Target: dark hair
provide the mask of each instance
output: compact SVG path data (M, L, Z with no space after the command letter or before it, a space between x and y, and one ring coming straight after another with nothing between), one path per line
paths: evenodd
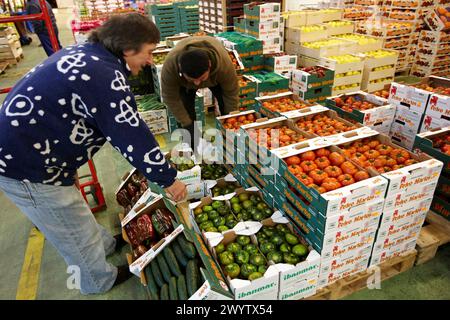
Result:
M119 57L123 57L123 52L129 50L134 50L139 51L143 44L150 43L157 44L160 40L160 33L156 26L149 18L138 13L127 14L114 16L108 19L104 24L92 31L87 41L94 43L100 43L111 52Z
M196 79L202 75L208 70L209 66L209 57L206 51L199 49L193 49L186 51L182 52L179 58L179 61L181 72L185 74L189 77Z

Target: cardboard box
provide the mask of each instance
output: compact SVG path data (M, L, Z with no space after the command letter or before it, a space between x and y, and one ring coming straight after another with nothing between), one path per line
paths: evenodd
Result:
M199 162L193 157L190 158L194 161L195 166L192 168L188 170L182 171L177 171L177 179L185 183L186 184L196 184L200 182L201 180L201 168L199 164L195 164ZM168 152L165 156L167 161L170 161L172 154ZM173 150L172 153L174 152Z
M317 279L311 279L302 282L296 283L292 286L291 286L279 291L278 300L297 300L305 298L312 296L316 293L317 289Z
M304 107L299 108L302 109L311 106L310 104L305 102L291 92L283 92L285 93L281 93L273 95L269 95L258 97L256 99L259 111L261 114L265 115L270 118L283 117L285 113L278 111L274 111L270 110L263 106L264 102L267 102L272 100L283 99L288 99L296 101L299 101L299 104Z
M300 91L305 92L316 87L329 86L333 84L334 75L334 71L330 69L321 66L324 71L324 77L318 77L317 74L312 74L306 71L302 70L294 70L292 74L292 82L299 86Z
M350 54L354 52L356 47L356 42L344 40L342 38L342 42L327 46L322 46L318 49L307 47L303 45L305 44L300 44L299 53L306 56L318 59L325 57L346 54Z
M369 267L379 265L389 259L396 257L401 256L409 252L415 248L417 240L413 239L410 241L404 242L396 246L393 246L387 249L373 250L370 262Z
M389 103L398 106L407 107L410 111L415 112L418 114L422 114L425 112L428 102L430 96L430 92L412 87L405 84L401 84L394 81L391 86L389 99Z
M389 184L386 190L386 198L389 198L390 196L399 194L406 195L417 191L417 189L426 185L437 182L442 166L442 162L436 160L425 154L417 155L409 152L411 158L419 162L402 168L381 174L381 177L388 180ZM365 138L374 138L381 142L394 148L398 148L388 137L366 127L364 127L348 133L344 133L339 135L327 137L325 139L327 143L345 147L346 144Z
M368 81L363 77L361 89L370 93L371 93L382 90L384 89L386 85L390 85L393 79L394 75L393 73L392 76L388 78L382 78L375 82L372 82Z
M263 54L269 54L278 53L282 51L283 37L282 39L279 35L274 37L262 37L261 39L263 43Z
M282 54L284 55L269 55L264 57L264 62L265 68L269 71L277 73L280 73L289 71L293 71L296 69L297 65L297 56L295 55L286 55Z
M406 107L399 105L396 107L396 111L391 132L403 132L408 133L415 136L415 134L419 132L419 129L423 118L423 114L412 111Z
M345 25L337 26L336 26L332 24L336 22L341 23L344 21L331 21L324 24L326 28L327 33L327 37L343 34L353 33L354 31L355 26L353 21L345 21L346 23Z
M450 156L444 153L439 149L433 147L433 143L432 140L433 138L442 136L443 137L450 132L450 126L445 127L418 134L415 138L414 147L416 153L418 149L419 150L427 154L436 159L441 161L445 164L447 164L443 169L443 173L450 173Z
M330 150L342 153L342 151L324 139L318 138L275 150L272 151L275 158L274 165L278 159L278 168L280 175L284 177L288 183L292 186L314 207L326 217L338 214L342 210L350 208L379 199L384 198L385 191L387 186L387 181L381 177L372 172L373 176L370 178L342 188L338 188L338 192L330 192L319 194L314 188L310 188L306 186L288 171L287 165L282 159L295 155L325 147Z
M387 194L386 198L383 212L388 212L393 211L397 208L403 210L407 207L409 207L409 204L413 202L424 201L433 196L435 190L437 185L436 181L428 184L411 187L401 193L393 194Z
M246 33L254 37L259 39L279 37L280 27L280 20L278 19L269 20L258 22L260 21L246 19L245 24L245 33Z
M430 116L434 118L441 119L446 121L450 121L450 96L446 96L438 94L433 93L430 97L427 107L426 111L426 115Z
M287 28L286 39L290 42L297 43L317 41L318 40L327 38L327 33L325 27L319 25L312 26L320 29L321 30L307 31L304 30L310 27L301 26L297 27Z
M449 29L447 25L440 18L438 13L434 10L428 13L425 18L425 22L431 30L436 31L440 31ZM448 13L448 8L447 11Z
M344 118L348 118L363 124L374 129L387 127L393 122L396 108L388 103L386 99L360 91L356 91L349 94L334 96L327 99L325 105L335 111ZM345 101L349 97L356 97L356 99L361 99L380 106L378 107L366 110L358 110L354 109L351 113L344 110L336 106L334 99L338 97Z
M420 133L428 132L428 131L432 130L437 129L448 127L450 126L450 120L449 120L442 118L435 118L425 114L421 125L420 128Z
M250 3L248 4L244 4L244 12L245 18L260 21L272 19L280 19L281 8L280 4L276 3L266 3L264 4Z
M169 132L169 130L167 121L168 120L164 121L149 123L147 125L150 130L154 135L161 134Z
M234 295L234 300L252 300L256 299L261 300L275 300L278 298L279 280L279 273L273 265L271 265L262 277L253 281L240 279L232 279L227 276L227 281ZM233 229L220 233L205 233L204 235L207 245L215 258L217 255L214 248L222 242L225 246L235 240L239 234L240 235L251 236L253 243L256 243L255 235L262 225L258 222L240 222Z
M320 60L320 65L321 65L332 70L334 70L335 74L348 73L346 72L362 71L364 66L364 61L359 57L357 57L361 60L359 62L339 63L337 61L330 58L322 57Z
M352 257L345 259L331 259L326 261L322 261L321 266L321 271L319 276L318 285L319 288L329 285L335 282L340 279L347 277L359 272L366 270L370 259L370 252L369 254Z

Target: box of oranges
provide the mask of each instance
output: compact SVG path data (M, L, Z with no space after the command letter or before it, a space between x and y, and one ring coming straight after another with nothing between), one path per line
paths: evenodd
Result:
M444 7L440 6L435 9L429 13L425 18L425 23L429 26L431 30L436 31L449 30L450 28L450 7Z

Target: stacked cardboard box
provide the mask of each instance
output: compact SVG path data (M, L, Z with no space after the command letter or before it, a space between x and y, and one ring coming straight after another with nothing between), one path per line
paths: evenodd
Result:
M419 42L415 57L415 60L411 71L411 75L419 77L425 77L431 75L435 75L447 77L450 75L450 32L438 31L431 31L421 30L419 37Z
M314 67L308 67L292 71L292 91L302 99L307 102L312 103L324 103L325 99L331 95L332 87L334 79L334 71L321 66Z
M8 27L0 29L0 62L7 62L15 65L23 54L20 42L17 33L13 27Z
M347 54L345 55L324 57L320 59L320 65L325 66L325 67L334 71L334 79L331 96L360 90L362 82L364 63L362 56Z
M383 89L385 85L390 84L394 79L396 66L398 58L398 53L393 50L378 50L374 51L364 52L362 54L364 57L364 66L362 84L362 89L368 92L373 92L378 91Z
M419 83L412 85L401 84L396 82L392 83L390 91L389 102L397 107L396 114L391 129L390 134L393 140L397 143L408 149L412 149L416 135L420 132L421 128L425 131L435 128L440 128L448 126L450 109L449 100L448 96L430 91L438 87L445 89L450 87L450 83L448 79L432 76L422 79Z
M146 123L153 134L160 134L164 133L169 132L168 121L168 117L165 105L159 101L158 97L155 93L154 95L138 96L136 97L136 101L138 105L138 110L139 114L142 119Z
M450 221L450 203L448 199L450 198L450 153L448 150L450 131L450 126L434 129L418 134L415 139L414 148L414 152L423 152L441 161L445 164L440 177L438 183L431 207L433 211L444 217Z

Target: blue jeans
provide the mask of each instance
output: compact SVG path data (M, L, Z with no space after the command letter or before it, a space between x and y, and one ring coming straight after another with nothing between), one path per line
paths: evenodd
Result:
M49 37L48 33L36 33L47 55L47 56L51 56L54 52L54 50L51 43L50 36ZM60 50L62 47L59 41L58 34L56 31L56 38L58 39L58 43Z
M80 290L82 294L104 293L112 287L117 275L117 268L106 261L106 256L114 252L116 241L112 235L100 225L96 221L78 189L74 186L56 186L25 182L0 176L0 188L32 222L45 236L48 241L53 245L64 259L68 266L78 266L80 270Z

